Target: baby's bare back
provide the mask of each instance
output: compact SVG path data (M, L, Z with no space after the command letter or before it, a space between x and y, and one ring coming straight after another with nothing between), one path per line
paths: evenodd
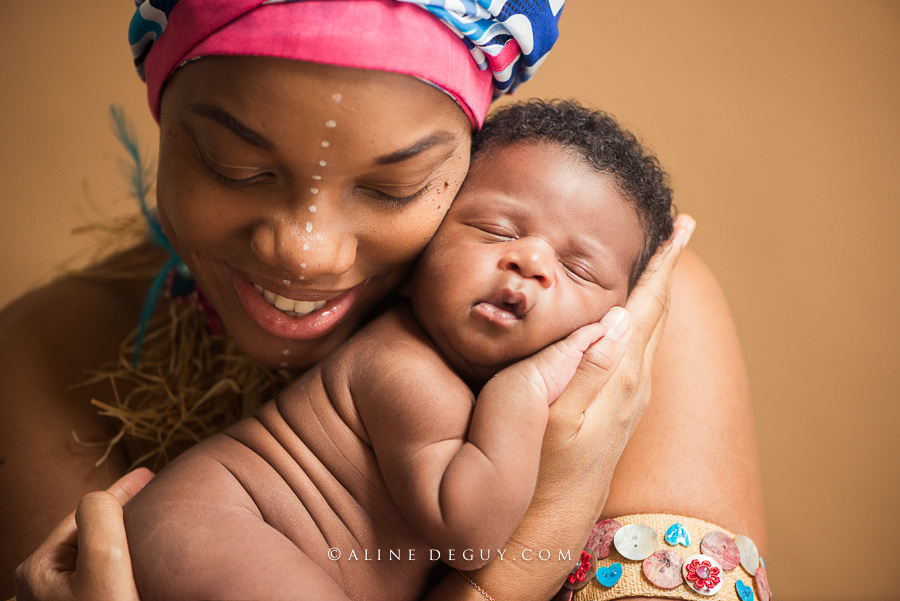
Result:
M322 369L313 369L273 401L262 407L258 414L196 445L160 474L126 508L126 527L141 598L147 601L154 599L223 598L310 599L413 599L420 595L435 562L430 561L428 548L400 514L387 491L339 365L331 364L323 380Z

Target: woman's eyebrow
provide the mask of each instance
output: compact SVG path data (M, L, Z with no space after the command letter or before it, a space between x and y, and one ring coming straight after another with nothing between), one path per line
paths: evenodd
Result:
M388 165L404 161L435 146L448 143L456 140L455 136L448 132L436 132L414 143L409 146L386 155L375 158L375 164L380 165Z
M274 150L275 146L269 139L245 125L227 111L220 107L207 104L193 104L191 107L192 112L200 116L211 119L229 130L246 142L261 149L269 151Z

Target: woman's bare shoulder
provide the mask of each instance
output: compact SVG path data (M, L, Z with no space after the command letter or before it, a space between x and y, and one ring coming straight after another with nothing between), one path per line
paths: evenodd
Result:
M123 339L136 327L147 279L108 279L96 273L66 276L21 296L0 311L0 488L7 492L0 501L0 539L14 542L0 549L0 588L7 590L6 576L49 532L86 492L106 487L126 470L128 461L123 455L113 455L100 469L93 466L103 452L103 447L83 445L77 441L102 442L111 437L110 423L90 404L100 388L75 386L88 378L88 372L116 359ZM104 270L130 258L122 254L103 265Z
M36 367L49 365L56 371L70 371L98 359L107 361L114 358L123 339L137 324L153 264L158 265L155 251L140 247L121 253L82 271L64 276L46 285L26 293L0 310L0 371L26 361L30 364L38 360Z

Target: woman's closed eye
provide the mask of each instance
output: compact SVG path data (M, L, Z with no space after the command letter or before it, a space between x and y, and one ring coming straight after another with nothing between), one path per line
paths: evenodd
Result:
M230 186L248 186L269 181L275 177L273 173L262 168L256 167L230 165L215 159L198 145L197 149L200 160L208 172L224 184Z
M391 188L382 189L371 187L365 187L359 188L374 197L378 201L391 208L396 207L404 206L412 203L428 193L431 187L430 181L413 192L408 194L396 193L391 193L385 190Z

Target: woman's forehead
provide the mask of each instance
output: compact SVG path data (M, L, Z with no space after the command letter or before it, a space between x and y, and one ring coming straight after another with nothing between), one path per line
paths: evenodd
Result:
M253 131L278 145L313 130L328 129L329 136L348 139L379 149L387 162L422 145L444 144L470 140L469 121L452 99L433 87L412 77L399 74L328 66L281 59L238 57L212 57L187 65L176 75L163 95L163 119L167 112L208 117L223 124L233 123L236 128Z

